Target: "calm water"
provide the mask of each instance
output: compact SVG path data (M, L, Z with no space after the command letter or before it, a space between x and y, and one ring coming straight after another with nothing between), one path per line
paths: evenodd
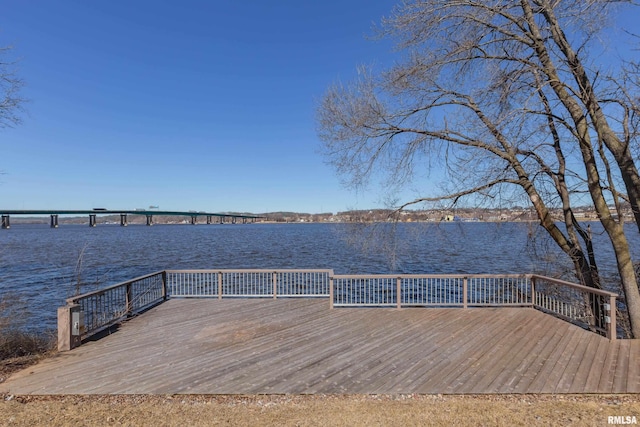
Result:
M74 294L80 282L82 293L162 269L241 268L333 268L336 273L554 273L570 267L562 255L540 235L536 237L537 226L524 223L447 223L435 225L419 224L380 225L373 231L350 225L334 224L171 225L131 226L103 225L93 228L83 225L62 225L56 230L44 225L14 225L8 230L0 230L0 294L16 296L21 302L19 309L26 321L24 326L34 328L55 327L56 308L64 303L64 299ZM609 261L611 250L605 240L598 236L599 226L594 224L602 270L615 274L614 264ZM632 244L636 260L640 258L640 240L630 226L628 234L634 236Z

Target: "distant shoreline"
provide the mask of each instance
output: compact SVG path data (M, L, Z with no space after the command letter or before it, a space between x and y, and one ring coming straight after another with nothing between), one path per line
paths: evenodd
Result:
M411 224L412 223L422 224L469 223L537 223L540 221L536 219L467 219L463 218L458 220L406 220L400 219L396 221L392 220L314 220L307 219L275 220L258 220L254 223L244 225L276 224L370 224L392 223L394 222ZM209 224L202 220L195 224L191 224L188 220L165 220L154 217L153 225L233 225L230 221L222 224L216 222ZM49 218L41 217L33 217L21 218L17 217L11 219L11 225L49 225ZM59 225L80 225L89 226L89 222L88 218L80 217L59 217ZM96 224L100 226L111 225L120 226L119 221L102 220L98 217ZM144 217L136 221L135 219L128 219L128 226L146 225ZM589 218L577 218L582 222L599 222L599 219ZM557 219L558 223L562 220ZM239 223L237 225L243 225Z

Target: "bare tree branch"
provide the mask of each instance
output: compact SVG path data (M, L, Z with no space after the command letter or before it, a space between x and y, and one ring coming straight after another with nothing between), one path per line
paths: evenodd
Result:
M599 286L600 279L589 233L576 221L572 205L575 199L591 202L613 246L634 336L640 337L640 294L624 229L608 207L611 201L629 200L640 230L640 178L630 146L640 152L637 132L640 127L640 66L632 62L620 65L618 75L601 68L589 56L599 31L606 29L606 14L617 5L626 3L613 0L493 0L406 0L384 21L379 35L396 39L403 56L390 70L378 74L363 70L355 82L330 88L318 108L319 133L327 160L356 187L375 179L387 179L388 188L396 188L415 177L414 172L439 164L447 174L447 188L439 194L433 190L398 206L398 211L418 203L469 198L475 201L488 197L526 197L535 210L541 225L574 264L577 277L588 286ZM553 206L563 207L564 231L550 213ZM620 183L627 193L617 190Z
M21 118L20 114L23 110L23 106L25 99L21 97L19 93L24 84L23 80L17 76L16 69L16 62L9 59L9 55L12 50L12 46L0 47L0 128L12 127L21 123Z

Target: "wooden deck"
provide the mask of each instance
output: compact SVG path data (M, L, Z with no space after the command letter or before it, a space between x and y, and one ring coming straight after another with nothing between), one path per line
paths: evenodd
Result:
M640 392L640 340L610 340L530 308L436 309L329 309L327 299L197 299L187 300L173 299L122 325L117 332L68 352L61 353L13 376L0 386L0 393L21 394L162 394L363 393L635 393Z

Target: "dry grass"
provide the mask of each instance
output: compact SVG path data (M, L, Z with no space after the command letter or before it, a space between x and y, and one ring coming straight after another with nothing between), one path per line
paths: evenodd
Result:
M56 347L56 337L52 332L34 333L18 330L4 329L0 329L0 363L4 360L45 354L49 353Z
M217 396L157 396L115 395L115 396L3 397L0 407L0 425L99 426L107 425L122 426L192 426L219 425L246 426L267 425L290 426L361 426L392 425L396 426L425 425L470 425L474 426L531 425L607 426L608 416L634 416L640 420L640 396L618 395L610 396L490 395L481 396L385 395L323 395Z
M45 331L38 333L28 332L19 327L25 324L24 314L21 314L20 305L20 299L10 292L0 296L0 384L4 381L10 374L34 364L54 351L57 345L55 331Z
M13 293L10 292L0 295L0 364L4 360L49 353L56 345L56 337L54 331L42 331L37 333L27 331L25 327L28 323L28 314L23 308L21 298Z

